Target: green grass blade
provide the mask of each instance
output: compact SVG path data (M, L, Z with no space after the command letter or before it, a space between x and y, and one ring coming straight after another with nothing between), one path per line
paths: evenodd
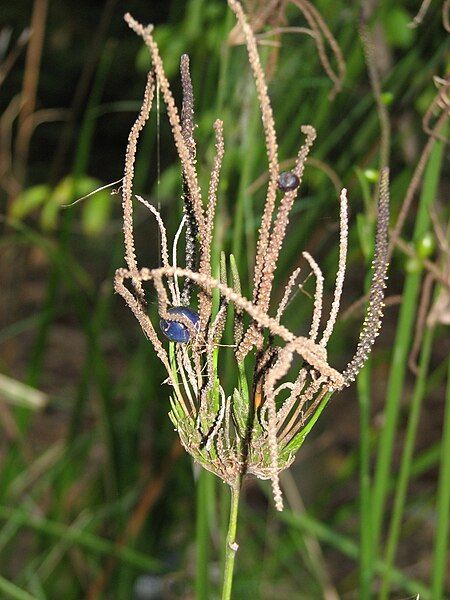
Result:
M36 598L27 592L21 589L0 575L0 591L5 594L4 598L11 598L17 600L36 600Z

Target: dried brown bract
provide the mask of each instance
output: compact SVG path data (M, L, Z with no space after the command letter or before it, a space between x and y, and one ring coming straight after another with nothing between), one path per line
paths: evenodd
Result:
M143 27L127 14L125 18L130 27L143 38L151 53L153 68L147 82L142 109L131 131L126 154L123 196L126 268L117 269L114 288L127 302L167 370L168 382L172 388L170 417L186 450L196 461L235 488L246 473L271 480L276 508L282 510L282 497L278 479L280 471L287 468L332 394L350 384L365 361L380 327L387 267L388 193L388 171L383 170L379 193L378 229L368 312L354 357L342 374L329 364L326 349L336 321L344 284L348 233L347 192L343 189L340 196L340 240L334 297L329 315L323 320L323 276L319 266L309 253L303 255L315 278L316 286L311 326L307 337L296 335L282 324L283 313L297 284L298 268L290 277L280 304L272 307L271 298L275 271L287 230L290 212L296 198L308 155L316 136L314 128L308 124L301 129L305 138L292 171L296 185L281 193L281 199L277 203L280 171L276 133L271 105L254 35L238 0L228 0L244 36L259 98L269 167L269 178L255 260L253 297L250 301L242 295L238 270L232 256L228 267L223 253L219 279L214 278L211 267L211 251L221 166L224 153L223 123L219 120L214 123L216 152L205 206L198 182L194 133L194 99L187 56L181 59L183 102L180 119L150 27ZM174 240L171 262L165 226L157 210L143 198L137 197L155 216L160 231L162 267L156 269L138 268L133 239L132 204L133 167L139 133L150 113L155 77L161 89L181 164L185 212ZM147 312L144 291L151 281L158 301L158 310L169 347L156 330ZM235 367L235 377L224 379L221 366L231 352ZM184 267L177 265L182 228L186 227ZM227 344L227 322L233 332L234 344ZM247 380L249 367L254 364L252 382Z

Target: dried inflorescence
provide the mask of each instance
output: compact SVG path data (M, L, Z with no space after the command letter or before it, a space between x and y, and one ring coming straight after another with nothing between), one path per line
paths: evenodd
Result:
M187 56L181 58L183 101L180 119L150 27L143 27L127 14L125 18L130 27L143 38L151 53L153 69L148 78L141 111L131 131L126 154L123 198L126 269L117 269L114 288L127 302L166 368L172 390L170 417L186 450L205 468L215 473L231 486L237 486L245 473L272 480L276 508L282 510L282 499L278 479L280 471L288 467L332 393L350 384L364 363L380 327L387 266L388 192L388 172L383 170L379 192L378 229L368 312L354 357L342 374L328 364L326 348L336 322L344 283L348 232L347 196L345 188L341 193L339 257L334 296L329 316L321 333L322 314L323 276L319 266L309 253L302 253L316 280L312 320L308 337L298 336L281 323L284 311L297 285L299 268L292 273L278 308L270 306L274 276L298 188L286 187L278 203L280 167L274 119L254 36L238 0L228 0L244 36L260 102L269 166L268 190L256 251L252 301L243 297L234 257L230 255L229 270L223 252L219 279L214 278L211 267L211 251L220 173L224 152L223 123L215 121L215 159L210 178L207 203L204 207L198 181L194 135L194 99ZM136 196L155 216L160 231L162 267L156 269L138 268L133 241L132 202L133 169L139 133L149 116L156 80L162 93L182 168L184 215L174 239L170 262L166 230L159 212L143 198ZM144 289L146 282L152 282L158 301L158 314L165 322L176 321L188 331L189 344L170 342L167 350L148 315ZM316 136L314 128L308 125L301 129L306 138L292 172L300 184L308 154ZM225 353L234 353L234 376L222 377ZM177 252L184 227L185 231L185 259L183 267L178 266ZM198 324L180 311L169 309L188 305L199 313ZM227 344L227 322L235 343ZM253 369L252 383L247 380L250 365Z

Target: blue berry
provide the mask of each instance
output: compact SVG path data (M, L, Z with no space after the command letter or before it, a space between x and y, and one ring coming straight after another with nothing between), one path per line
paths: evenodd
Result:
M291 191L295 189L299 186L300 182L298 176L291 172L285 171L280 173L278 180L278 186L281 190L286 191Z
M160 319L160 328L164 335L171 341L179 343L187 343L190 339L190 334L188 328L182 323L175 321L169 321L164 319ZM199 315L191 309L187 307L178 306L170 308L167 312L170 316L182 315L188 318L193 324L198 331L199 324Z

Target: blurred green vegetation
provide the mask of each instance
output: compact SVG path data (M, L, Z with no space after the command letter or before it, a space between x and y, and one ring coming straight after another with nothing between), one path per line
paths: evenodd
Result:
M156 25L155 35L178 102L180 98L178 67L181 53L190 54L195 95L200 183L205 185L213 154L212 124L217 117L223 118L226 146L216 225L215 265L221 248L237 257L245 296L249 294L253 251L264 199L264 185L253 185L266 170L264 141L256 95L244 47L227 44L234 20L224 0L193 0L162 3L104 1L96 3L36 0L30 3L2 4L1 67L32 20L43 45L41 64L29 65L26 42L2 84L1 122L0 372L1 475L0 486L0 597L21 599L192 598L217 598L227 501L224 484L199 472L181 450L168 417L168 393L158 359L124 305L112 292L113 271L124 264L120 196L104 189L70 208L61 207L112 181L118 189L128 132L139 108L149 62L147 51L122 21L122 11ZM433 223L437 221L448 241L449 206L443 192L448 187L444 143L437 142L401 235L407 246L397 248L392 259L385 322L367 372L356 385L333 397L283 483L289 508L279 516L272 509L269 487L247 481L238 527L239 550L233 598L323 598L415 597L435 599L449 597L448 530L450 482L450 393L447 282L435 282L432 294L444 306L432 325L426 325L414 374L407 365L415 336L421 292L430 265L448 278L448 251L439 244ZM343 311L362 296L373 245L376 182L379 168L380 124L358 33L360 4L319 0L315 2L341 47L348 68L342 90L334 99L311 36L289 33L277 38L280 46L260 45L263 60L272 70L269 86L279 137L281 161L294 158L301 142L300 125L311 123L318 133L300 197L296 202L275 285L280 300L284 283L307 249L323 267L327 294L331 298L337 261L339 184L349 187L351 222L348 276ZM427 137L421 120L437 92L433 77L448 75L448 47L439 3L432 3L421 26L408 27L419 7L415 2L379 3L370 20L392 131L390 159L393 226ZM156 103L139 147L134 190L160 205L170 235L174 235L181 213L181 170L161 101L159 128ZM342 369L354 352L362 316L361 306L340 321L329 347L330 363ZM156 225L141 206L136 206L136 230L139 264L153 267L160 263ZM312 299L301 293L286 311L288 327L300 334L308 330ZM300 12L290 5L286 14L290 26L306 26Z

